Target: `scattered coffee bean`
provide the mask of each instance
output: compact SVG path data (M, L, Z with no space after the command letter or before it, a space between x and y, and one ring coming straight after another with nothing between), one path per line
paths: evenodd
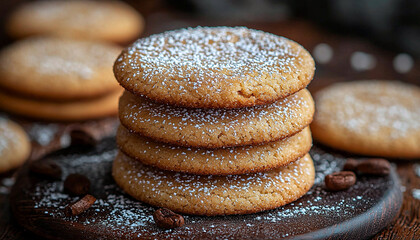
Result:
M88 209L95 203L96 199L94 196L87 194L89 195L86 195L82 198L75 202L70 204L64 209L66 217L67 216L75 216L80 214Z
M55 180L61 180L62 170L60 166L54 162L50 161L34 161L30 163L29 168L30 172L35 174L44 178Z
M158 227L165 229L170 229L180 227L184 224L184 220L183 216L180 215L175 213L170 210L165 208L161 208L161 209L156 210L153 215L154 220Z
M83 175L79 174L75 173L77 174L72 174L68 175L64 182L64 190L70 194L73 195L83 195L87 194L90 188L90 182L88 178Z
M353 172L357 171L357 167L359 163L358 161L352 158L349 158L344 165L342 170L345 171L353 171Z
M326 188L331 191L340 191L348 189L356 183L356 174L350 171L340 171L342 172L337 172L327 175L324 180Z
M71 144L74 145L79 145L94 146L98 143L100 139L100 134L93 128L91 128L80 126L76 128L75 128L70 131Z
M365 174L373 175L384 176L388 175L390 172L391 166L390 162L384 159L376 158L370 158L372 159L367 159L362 161L358 164L357 169L360 173Z

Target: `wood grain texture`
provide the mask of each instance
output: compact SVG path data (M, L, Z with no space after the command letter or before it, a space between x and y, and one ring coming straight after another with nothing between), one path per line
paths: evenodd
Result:
M365 239L371 237L388 225L397 215L402 203L399 181L393 169L389 177L359 177L358 182L350 190L339 192L328 192L323 185L323 179L326 174L340 169L346 160L341 155L329 153L317 146L311 151L317 171L316 183L309 193L294 203L277 209L256 214L232 216L212 217L185 216L186 225L178 229L167 231L158 229L150 218L156 208L136 201L122 193L111 178L111 163L116 153L114 139L110 138L100 143L96 148L91 150L81 149L77 146L72 147L47 156L45 160L56 161L67 174L75 172L82 173L89 177L93 185L91 193L99 199L99 203L78 217L66 217L63 213L63 206L75 200L62 193L62 182L50 182L30 174L26 167L23 168L11 193L11 207L18 223L36 234L49 239L134 239L139 238L176 239L189 238L270 239L282 238L291 239ZM120 198L117 204L111 199ZM117 225L123 221L124 227Z

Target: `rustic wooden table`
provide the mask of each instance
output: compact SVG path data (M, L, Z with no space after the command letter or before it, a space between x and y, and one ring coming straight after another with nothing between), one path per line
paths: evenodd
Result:
M314 93L321 88L335 82L368 79L382 79L399 80L420 85L420 61L416 61L412 70L404 74L398 73L393 66L393 60L398 53L393 51L382 48L366 40L352 36L340 36L329 32L303 20L290 20L279 22L262 23L240 22L227 22L188 16L163 9L162 11L155 4L145 7L139 4L138 8L146 17L146 28L144 36L172 29L191 26L241 25L266 31L293 39L301 44L312 53L317 45L322 43L327 44L332 51L332 60L322 64L318 62L315 78L309 87L310 92ZM414 197L415 190L420 191L420 178L419 174L420 168L420 159L412 161L392 160L397 166L404 193L404 202L400 213L394 224L390 226L377 235L373 239L420 239L420 199ZM20 239L23 233L14 224L9 214L8 201L8 193L14 172L0 175L0 239L10 239L13 235ZM351 56L356 52L368 53L373 58L375 63L371 69L361 71L354 68L351 64ZM5 13L13 6L12 1L3 1L0 5L0 13ZM4 34L0 35L0 44L4 45L11 41ZM1 14L0 20L6 16ZM417 176L415 171L417 166Z

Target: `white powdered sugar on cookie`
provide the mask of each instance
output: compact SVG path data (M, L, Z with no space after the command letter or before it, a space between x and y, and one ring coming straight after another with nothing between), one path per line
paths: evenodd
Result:
M132 130L153 139L178 145L200 147L217 147L256 144L276 140L290 136L300 131L311 122L314 109L313 102L307 90L303 90L293 95L269 105L264 105L246 108L228 109L190 109L155 103L144 98L139 98L127 92L123 96L120 101L120 119L122 124Z
M420 150L419 146L420 140L420 87L396 81L374 80L358 81L337 83L317 93L316 98L317 110L311 127L314 137L322 143L340 149L355 153L372 156L414 159L420 157Z
M291 202L305 194L313 184L315 174L312 160L308 154L296 161L284 167L265 172L250 174L221 176L209 175L196 175L165 171L155 168L148 167L120 152L114 161L113 170L113 175L118 185L134 198L150 204L169 208L179 212L202 215L220 215L241 214L257 212L278 207Z
M121 68L139 69L138 73L146 80L152 79L156 75L165 73L170 78L179 78L183 81L191 83L188 79L195 76L194 88L200 88L203 81L209 78L217 82L217 76L221 75L225 78L231 78L254 73L253 79L258 80L267 75L274 75L283 73L301 71L295 66L295 62L299 62L299 50L295 51L291 46L288 40L275 35L241 27L234 28L226 27L209 28L205 27L199 27L194 29L183 29L155 35L139 40L128 49L128 57L132 60L130 65L126 66L122 65ZM119 58L117 62L123 60Z
M312 80L314 69L314 62L308 52L298 44L288 39L264 32L243 27L197 27L165 32L140 39L121 53L115 63L114 70L117 79L123 87L134 93L175 105L188 107L235 108L270 103L287 96L303 88Z
M420 132L420 95L419 91L404 85L388 83L390 86L382 86L380 81L370 81L368 82L361 82L347 86L338 84L333 88L319 94L317 100L319 104L317 109L319 118L318 121L331 121L341 125L350 131L364 132L367 134L375 134L382 131L389 131L389 137L396 139L405 136L413 131ZM334 108L333 102L340 102L339 110ZM332 103L325 105L322 103Z

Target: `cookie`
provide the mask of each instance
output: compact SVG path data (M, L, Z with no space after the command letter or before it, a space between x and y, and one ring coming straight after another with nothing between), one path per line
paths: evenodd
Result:
M268 105L263 105L246 108L228 109L200 109L176 107L153 102L141 97L136 96L126 91L120 99L119 108L119 114L122 125L131 130L156 141L168 143L181 146L213 148L260 144L266 142L275 141L295 134L307 126L312 120L314 112L314 103L308 90L304 89L289 97Z
M15 168L23 164L30 155L31 147L30 141L25 131L16 123L10 120L4 118L0 118L0 173L3 173Z
M144 21L141 15L125 3L116 1L38 1L36 2L26 3L22 5L12 13L6 25L6 29L9 35L15 38L21 38L34 35L50 35L71 38L97 40L124 43L131 41L139 36L144 27Z
M0 91L0 109L4 110L8 112L32 118L47 120L70 121L75 121L93 119L117 114L118 110L118 100L123 90L118 90L100 97L78 101L63 102L45 101L25 98L13 95Z
M192 175L165 171L143 165L138 161L131 158L120 152L113 163L113 176L118 185L131 196L139 200L155 206L164 207L180 213L200 215L224 215L253 213L276 208L296 200L305 194L313 186L315 172L312 160L308 154L302 158L284 167L262 173L239 175L217 176L212 175L208 176Z
M314 138L328 146L354 153L366 155L399 158L420 158L420 88L416 86L394 81L368 80L370 81L358 81L334 84L319 92L316 96L317 107L315 120L311 126Z
M120 126L117 133L117 143L121 151L127 155L142 162L144 164L153 166L161 169L188 173L193 174L216 175L222 175L252 173L265 171L289 164L308 153L312 144L312 138L308 127L291 137L278 141L272 142L262 145L216 149L212 150L208 149L202 149L173 146L156 142L131 132L124 127Z
M27 96L44 99L61 100L70 100L100 96L112 91L119 89L112 72L112 64L121 49L117 45L65 39L47 38L43 37L26 39L15 43L7 47L0 52L0 88Z
M302 46L288 39L260 31L239 27L197 27L166 32L140 39L123 51L116 61L114 67L114 73L119 83L125 88L135 94L145 96L155 101L180 106L198 108L238 108L271 103L288 96L306 87L312 79L314 72L314 62L311 56Z

